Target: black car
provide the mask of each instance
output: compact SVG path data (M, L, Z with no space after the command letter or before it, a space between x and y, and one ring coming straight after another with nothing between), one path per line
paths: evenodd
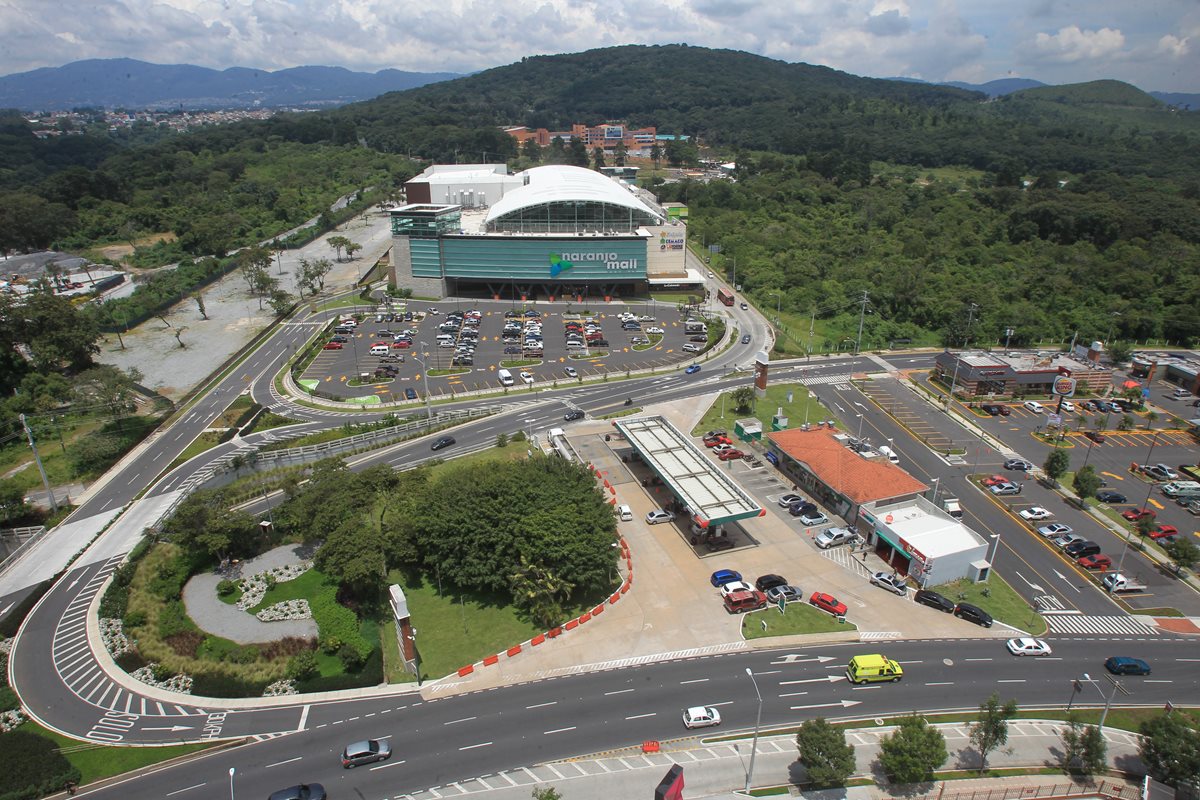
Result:
M605 348L609 346L609 342L604 339L599 339L589 342L587 347L598 348Z
M1151 669L1147 662L1138 658L1128 657L1109 657L1104 663L1105 668L1112 674L1121 675L1147 675L1151 674Z
M573 410L564 414L564 421L572 421L582 419L586 416L584 411L577 410Z
M1101 548L1095 541L1076 541L1064 548L1065 554L1075 560L1084 557L1101 553Z
M743 344L749 344L751 341L751 336L747 334L742 337L741 342Z
M705 343L708 341L707 336L701 335L696 335L688 337L690 342Z
M806 502L795 503L790 506L788 510L791 516L800 516L817 512L817 507L814 503Z
M1001 406L994 404L986 404L981 407L984 412L992 416L1001 416Z
M993 623L993 618L989 613L973 605L966 603L958 603L955 607L953 613L955 616L982 626L988 628L992 627Z
M417 392L412 388L410 387L405 389L404 393L406 399L411 400L417 399Z
M1102 490L1096 493L1097 500L1109 504L1123 504L1128 502L1126 496L1117 491L1107 490Z
M774 587L787 585L787 580L781 576L776 574L766 574L757 579L755 585L761 591L765 592Z
M431 446L431 450L436 451L443 449L456 443L456 440L451 436L444 436L437 439Z
M914 601L947 613L953 613L955 609L955 604L947 598L935 591L929 590L918 590L914 596Z
M510 310L505 312L504 313L504 317L509 319L521 316L520 314L514 310Z
M706 547L709 552L718 552L728 550L733 548L734 544L731 538L724 536L710 539L706 544Z
M269 796L269 800L326 800L326 793L324 787L320 784L302 784L290 787L274 792Z
M350 340L346 336L340 335L334 335L330 340L331 342L346 343Z

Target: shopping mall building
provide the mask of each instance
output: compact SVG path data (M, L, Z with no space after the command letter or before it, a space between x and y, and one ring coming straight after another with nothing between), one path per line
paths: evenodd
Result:
M588 169L569 166L542 166L512 175L501 165L434 165L406 184L406 205L390 211L392 234L390 284L424 297L487 296L499 299L614 297L643 294L652 289L699 289L703 283L701 271L685 267L686 223L667 213L650 193Z

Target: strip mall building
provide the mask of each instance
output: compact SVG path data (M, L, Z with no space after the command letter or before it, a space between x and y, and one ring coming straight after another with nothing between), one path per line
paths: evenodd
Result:
M504 165L434 165L405 185L407 204L391 211L392 239L390 284L422 296L490 296L496 299L607 298L647 293L650 289L700 288L704 280L700 270L685 267L687 224L667 213L651 194L588 169L569 166L543 166L510 176Z

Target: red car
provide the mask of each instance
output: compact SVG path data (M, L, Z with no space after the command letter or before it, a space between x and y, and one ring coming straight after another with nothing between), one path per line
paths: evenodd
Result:
M1112 562L1109 556L1102 554L1094 554L1096 555L1085 556L1078 559L1077 564L1084 569L1093 570L1106 571L1112 567Z
M1178 535L1178 530L1174 525L1160 524L1153 530L1149 532L1148 536L1153 540L1168 539L1172 539Z
M719 460L726 461L740 459L744 457L744 453L737 449L731 449L720 452L718 455Z
M401 340L393 342L392 347L394 349L405 349L411 347L411 342Z
M1103 434L1097 431L1088 431L1083 435L1096 444L1101 444L1104 442L1105 438Z
M981 483L988 487L1008 482L1008 478L1000 475L992 475L983 479Z
M1135 523L1145 518L1154 519L1156 515L1156 511L1146 508L1140 509L1129 509L1121 513L1121 516L1128 521Z
M323 346L323 350L339 350L343 349L342 343L336 342L330 342Z
M813 592L808 603L818 608L836 616L844 616L847 612L847 606L828 593Z
M704 439L703 442L705 446L710 448L722 444L732 444L731 440L727 437L723 436L716 436L714 437L709 437Z

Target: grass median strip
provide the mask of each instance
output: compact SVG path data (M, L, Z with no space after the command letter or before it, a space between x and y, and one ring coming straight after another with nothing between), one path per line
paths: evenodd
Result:
M775 605L756 613L746 615L742 621L742 632L746 639L755 639L778 636L855 631L858 627L842 618L838 618L803 603L796 602L786 605L782 614Z

